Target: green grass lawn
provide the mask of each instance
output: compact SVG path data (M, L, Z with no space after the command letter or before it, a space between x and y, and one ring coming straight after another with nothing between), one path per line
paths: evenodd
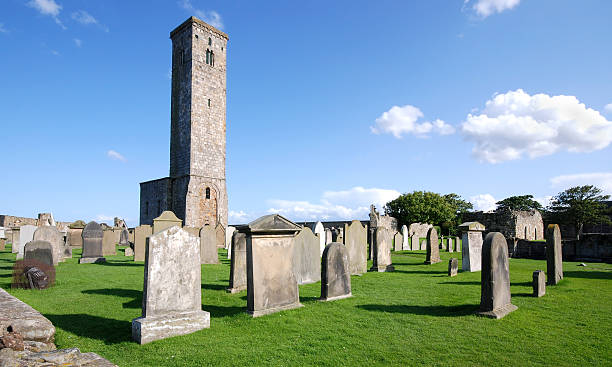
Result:
M95 352L121 366L280 365L286 366L307 365L348 366L363 365L440 366L540 365L561 366L612 365L612 264L590 264L580 268L577 263L564 263L565 279L557 286L547 288L547 294L539 299L531 297L532 271L546 268L545 261L510 259L512 301L520 308L499 321L475 316L480 300L480 273L461 273L452 279L446 275L448 258L461 254L441 252L443 263L423 266L425 251L393 253L393 261L397 271L390 273L371 273L352 277L352 298L331 302L318 302L320 283L300 286L300 298L305 307L252 319L246 312L246 291L236 294L225 293L229 276L229 262L221 250L222 265L203 265L202 288L203 309L211 313L211 328L188 335L171 338L141 346L131 341L131 320L140 316L143 279L143 262L136 263L121 255L109 257L106 264L76 264L80 251L74 251L74 258L58 265L55 287L44 291L10 290L11 271L16 256L8 249L0 254L0 286L41 312L55 324L57 348L79 347L83 352Z

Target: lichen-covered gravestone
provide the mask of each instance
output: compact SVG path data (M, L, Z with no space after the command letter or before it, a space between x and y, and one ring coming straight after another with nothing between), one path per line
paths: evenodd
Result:
M467 222L460 225L459 228L463 233L462 238L462 270L471 272L480 271L482 267L481 260L483 241L482 233L485 229L484 225L478 222Z
M33 240L33 236L38 227L33 225L22 225L19 230L19 244L17 250L17 260L23 259L24 255L24 250L25 244Z
M33 241L48 241L51 245L54 251L54 259L55 263L51 265L56 265L64 259L64 247L61 234L58 229L54 226L43 226L36 229L33 235Z
M103 229L101 225L93 221L86 225L82 232L83 247L82 256L79 260L79 264L86 263L92 263L105 262L106 260L103 256Z
M255 317L303 306L299 303L299 291L297 281L293 271L292 263L293 253L293 238L302 227L277 214L262 217L250 223L245 229L247 237L247 312Z
M351 297L351 276L349 268L349 258L347 249L343 244L337 243L332 243L326 246L322 257L321 280L321 300L328 301Z
M57 265L57 261L56 258L57 254L53 246L49 241L39 240L34 240L27 243L24 249L24 260L35 260L44 264L52 266Z
M458 259L454 258L452 258L449 260L448 271L448 276L452 277L457 275L458 271Z
M142 225L134 228L134 261L145 261L145 252L146 238L152 234L152 227L149 225Z
M509 264L507 243L505 238L500 232L491 232L486 237L482 249L481 295L481 299L479 315L499 319L518 308L511 303Z
M215 228L209 225L206 225L201 228L199 235L200 245L200 258L201 264L219 264L218 256L218 252L216 242L216 233Z
M428 230L427 237L427 248L426 259L425 264L434 264L440 262L438 239L438 235L436 229L433 227Z
M533 272L533 296L536 297L541 297L545 295L546 283L545 275L543 271L539 270L537 270Z
M171 227L149 237L147 242L143 294L142 316L132 321L132 336L135 341L141 344L174 336L187 334L210 327L210 314L202 310L201 293L201 274L199 238L193 236L181 228Z
M546 231L546 241L547 263L547 271L548 285L555 285L559 283L559 281L563 279L562 245L561 233L558 224L549 224Z
M247 287L247 275L246 252L246 234L237 230L232 237L232 256L230 266L230 273L229 286L227 291L231 293L236 293L246 289Z
M349 260L350 275L360 275L367 272L367 258L368 254L367 243L367 230L358 220L354 220L349 224L344 226L344 243L348 252Z
M392 264L391 257L391 231L385 227L377 227L375 237L375 247L373 255L373 264L370 271L383 272L390 272L395 270Z
M319 251L319 239L308 227L304 227L293 240L293 256L292 260L293 264L293 270L298 284L307 284L316 282L321 280L321 257Z

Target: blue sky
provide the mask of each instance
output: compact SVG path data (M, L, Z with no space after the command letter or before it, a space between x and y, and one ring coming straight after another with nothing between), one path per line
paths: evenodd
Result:
M139 182L167 176L169 168L171 30L193 14L228 33L227 183L231 224L243 222L277 211L296 221L322 219L366 219L370 202L379 206L403 192L419 190L459 194L483 209L491 209L494 202L512 195L531 194L542 200L576 184L595 184L612 194L612 42L612 1L527 0L319 1L157 1L5 0L0 3L0 122L5 151L0 213L32 217L51 210L57 220L112 220L113 216L125 217L130 225L138 224Z

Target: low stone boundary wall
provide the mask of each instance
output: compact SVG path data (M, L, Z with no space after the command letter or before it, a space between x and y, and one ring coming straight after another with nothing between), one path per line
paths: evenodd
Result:
M583 261L612 263L612 234L604 233L602 234L583 234L580 240L562 240L563 261ZM507 240L509 253L510 257L517 258L525 258L542 260L546 260L546 242L538 241L530 241L511 238Z

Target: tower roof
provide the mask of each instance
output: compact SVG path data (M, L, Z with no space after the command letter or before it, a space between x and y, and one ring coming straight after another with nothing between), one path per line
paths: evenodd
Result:
M190 26L195 23L207 29L229 41L229 36L225 33L212 26L197 18L193 16L185 21L180 25L173 30L170 34L170 39L177 33L181 31L186 27Z

